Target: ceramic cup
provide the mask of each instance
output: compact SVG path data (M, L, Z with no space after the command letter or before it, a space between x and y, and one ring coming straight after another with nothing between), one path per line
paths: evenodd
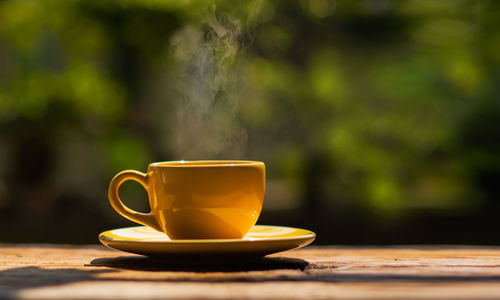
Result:
M263 162L251 161L172 161L151 163L146 174L132 170L122 171L111 180L108 191L108 198L113 208L124 217L167 234L172 239L233 239L242 238L256 222L262 209L265 187L265 166ZM127 180L133 180L138 182L147 190L151 213L140 213L125 206L120 199L119 194L120 185Z

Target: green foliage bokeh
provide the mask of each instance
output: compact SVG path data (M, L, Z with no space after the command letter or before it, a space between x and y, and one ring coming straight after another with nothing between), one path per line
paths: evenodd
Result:
M309 199L320 198L320 210L344 208L348 210L364 209L377 218L403 218L417 210L436 210L446 214L467 214L497 200L493 182L500 177L500 103L498 99L500 74L500 5L494 1L338 1L332 0L252 1L235 5L232 1L174 1L160 0L138 1L39 0L39 1L0 1L0 210L23 219L44 220L64 210L69 219L96 213L107 217L114 214L106 204L105 189L110 178L122 169L144 170L150 161L189 159L252 159L266 161L270 186L267 202L294 194L300 208L307 207ZM189 56L180 64L174 38L185 32L184 39L195 38L198 28L207 40L205 28L208 18L216 18L216 23L240 30L234 40L224 40L222 52L211 53L215 58L206 73L231 72L225 82L216 81L217 91L208 114L200 113L196 120L187 108L179 108L185 94L178 91L179 74L189 75ZM212 146L203 141L202 137L220 132L225 145ZM196 127L184 135L186 123L197 121L211 125ZM148 209L142 197L130 204ZM183 151L207 146L212 152ZM222 63L228 63L227 68L217 69ZM214 29L221 39L228 37Z

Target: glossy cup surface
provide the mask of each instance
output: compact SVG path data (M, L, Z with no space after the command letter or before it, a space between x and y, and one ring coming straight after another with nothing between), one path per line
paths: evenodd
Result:
M110 184L110 202L119 213L132 220L166 233L171 239L209 239L242 238L256 222L261 212L264 197L265 185L265 163L252 161L178 161L154 163L149 165L147 174L143 174L136 171L124 171L117 175ZM118 196L119 185L129 179L138 181L147 189L151 210L151 214L143 214L135 212L123 206Z

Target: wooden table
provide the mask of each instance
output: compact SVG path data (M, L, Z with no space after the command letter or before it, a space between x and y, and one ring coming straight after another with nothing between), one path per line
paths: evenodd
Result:
M0 298L139 298L254 299L338 298L357 299L386 298L402 299L443 298L476 299L500 298L500 247L432 247L428 246L382 247L308 247L304 249L277 254L253 264L230 266L185 267L162 264L141 256L131 255L97 246L19 245L0 245Z

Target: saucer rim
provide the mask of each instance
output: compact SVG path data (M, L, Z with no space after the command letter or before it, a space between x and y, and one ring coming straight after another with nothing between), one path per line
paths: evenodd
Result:
M105 234L112 231L128 229L150 227L142 225L140 226L133 226L113 229L102 232L99 235L99 240L105 240L108 242L128 242L132 243L155 244L163 244L167 243L172 244L207 244L236 243L250 243L257 242L261 243L270 242L292 240L296 240L311 239L314 241L316 238L316 233L310 230L301 228L287 226L273 225L254 225L254 227L268 227L291 228L293 229L306 231L309 233L294 236L280 237L263 237L258 239L252 238L246 239L244 238L236 239L170 239L165 241L151 240L147 241L143 240L130 240L114 239L107 236Z

